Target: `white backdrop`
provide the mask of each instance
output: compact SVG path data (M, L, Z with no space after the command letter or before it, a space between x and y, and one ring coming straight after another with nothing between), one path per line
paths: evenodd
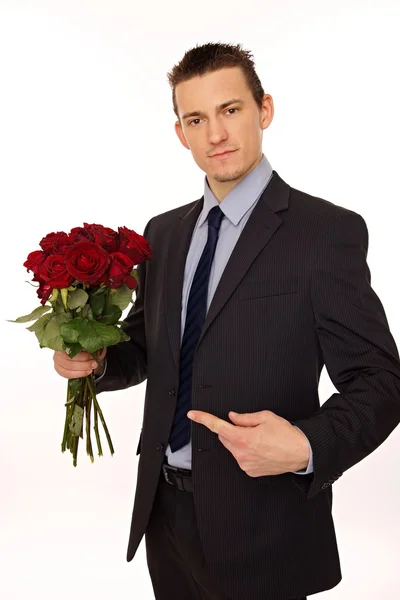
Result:
M113 227L125 225L141 232L150 217L201 197L204 175L175 136L171 94L165 74L193 45L210 41L241 42L254 53L257 70L266 90L275 100L275 119L264 135L264 151L276 171L291 185L361 213L367 223L370 235L369 262L373 287L383 303L394 339L400 340L398 261L398 142L400 134L398 73L400 11L398 1L338 0L272 0L220 3L208 0L195 4L186 1L148 2L121 0L0 0L0 196L2 204L1 249L1 339L0 532L1 596L10 600L37 598L43 600L98 599L154 598L146 564L144 540L133 562L125 562L137 468L136 447L142 420L145 385L99 396L117 453L111 458L103 441L105 456L91 464L81 444L76 470L69 452L61 453L66 382L53 371L52 350L40 351L34 334L6 321L28 312L37 305L36 291L25 282L29 277L21 264L46 233L78 226L85 220ZM334 485L334 516L344 578L337 587L312 598L363 600L399 597L400 518L399 513L400 472L399 463L400 431L398 427L378 450L350 470ZM324 369L320 387L321 403L335 391Z

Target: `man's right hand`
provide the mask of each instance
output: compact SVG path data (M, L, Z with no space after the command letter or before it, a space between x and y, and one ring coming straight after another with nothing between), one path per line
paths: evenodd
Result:
M107 348L105 348L100 352L98 353L100 365L98 366L91 355L87 351L82 351L72 358L69 357L67 353L60 351L55 351L53 357L55 371L61 376L68 379L72 379L84 377L91 375L93 371L95 376L101 375L104 369L104 360L107 352Z

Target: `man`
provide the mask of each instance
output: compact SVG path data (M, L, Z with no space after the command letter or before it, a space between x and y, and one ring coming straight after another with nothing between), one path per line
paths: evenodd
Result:
M332 514L332 483L381 444L400 422L400 360L381 302L370 285L370 272L367 265L368 233L364 219L355 212L291 188L270 165L262 150L262 135L273 119L273 98L264 92L249 52L236 45L208 44L190 50L169 74L179 140L191 153L198 166L206 173L202 198L149 219L143 234L153 248L153 260L138 265L139 285L136 303L126 321L130 341L108 348L104 363L96 370L98 392L120 390L147 380L143 425L137 452L141 454L127 559L131 561L144 534L149 570L157 600L218 599L284 600L300 598L335 587L342 579ZM64 353L55 353L55 369L65 377L80 377L92 371L92 362L85 352L70 360ZM320 407L318 395L319 377L325 363L337 391Z

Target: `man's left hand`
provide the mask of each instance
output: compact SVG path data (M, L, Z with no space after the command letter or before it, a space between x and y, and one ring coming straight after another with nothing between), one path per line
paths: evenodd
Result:
M220 441L232 454L241 468L250 477L281 474L287 472L294 472L306 468L309 462L310 454L307 437L287 420L268 410L251 413L238 414L230 411L229 416L234 425L205 411L191 410L187 416L196 422L204 425L217 434Z

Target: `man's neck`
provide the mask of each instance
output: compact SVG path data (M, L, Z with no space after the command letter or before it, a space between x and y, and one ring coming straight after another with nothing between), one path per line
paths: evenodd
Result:
M251 167L243 174L237 179L228 181L220 182L213 179L207 176L207 181L210 188L218 202L221 203L230 191L252 171L255 169L262 159L262 152Z

